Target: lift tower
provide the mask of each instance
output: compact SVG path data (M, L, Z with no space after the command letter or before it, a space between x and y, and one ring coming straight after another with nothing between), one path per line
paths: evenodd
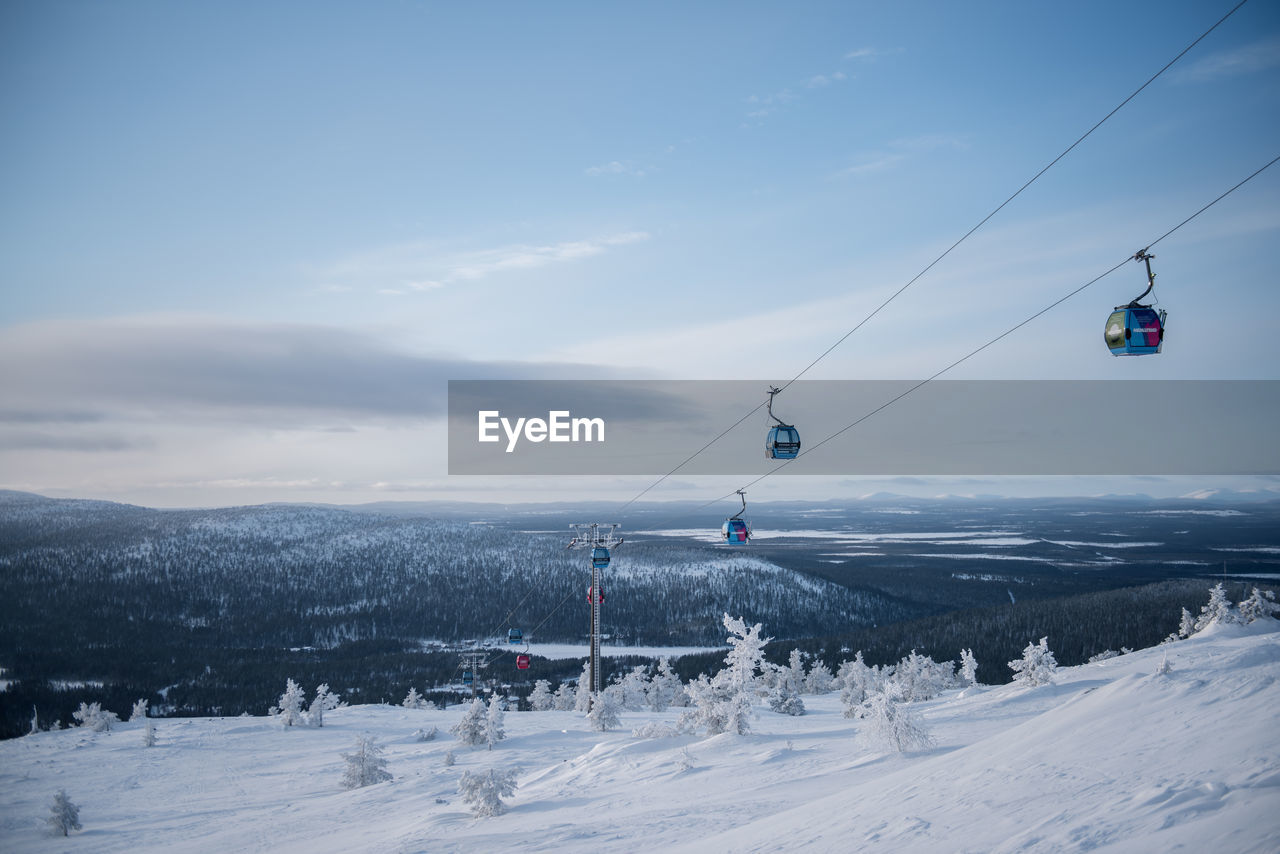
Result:
M581 547L590 549L591 559L591 584L588 590L589 616L589 690L593 696L601 690L602 672L600 664L600 607L604 599L601 581L602 571L609 565L611 558L610 550L624 542L614 534L620 526L616 523L582 523L569 526L576 533L567 548Z

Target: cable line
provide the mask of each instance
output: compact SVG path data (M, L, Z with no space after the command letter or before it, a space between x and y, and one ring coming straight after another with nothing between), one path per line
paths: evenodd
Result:
M1162 75L1249 1L1241 0L1237 4L1096 123L989 213L906 283L902 286L780 388L784 390L803 376L915 283L1014 200ZM674 474L760 409L765 404L760 404L628 501L616 512L621 513L650 491Z

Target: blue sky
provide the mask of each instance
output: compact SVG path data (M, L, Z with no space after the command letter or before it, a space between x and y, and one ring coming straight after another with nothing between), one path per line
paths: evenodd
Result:
M567 478L548 481L446 478L442 393L450 377L790 379L1226 13L1232 2L664 4L226 3L61 2L0 5L0 358L0 487L164 505L395 498L632 497L648 481ZM1280 153L1280 8L1252 0L807 376L816 380L925 377L1124 259ZM1156 246L1157 296L1170 313L1167 349L1158 358L1112 359L1100 340L1106 314L1145 286L1141 267L1130 264L955 371L955 378L1277 379L1279 165ZM973 491L1187 491L1205 484L1061 483L991 485ZM883 485L775 478L765 494L789 498L871 492ZM669 497L715 497L732 483L677 479Z

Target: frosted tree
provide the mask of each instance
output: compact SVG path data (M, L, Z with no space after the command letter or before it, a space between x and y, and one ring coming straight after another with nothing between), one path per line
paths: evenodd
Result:
M547 711L554 708L554 698L550 690L550 684L548 680L540 679L535 682L535 686L528 699L531 707L533 711Z
M464 802L469 804L474 815L481 817L499 816L507 809L500 798L513 796L517 786L516 780L518 769L500 771L491 768L486 771L477 773L465 771L459 781L458 790Z
M951 666L944 667L927 656L919 654L914 648L910 654L902 659L895 669L894 680L901 689L901 696L904 701L911 702L927 700L936 697L946 686L950 680L945 670Z
M504 721L505 715L500 698L494 693L490 698L484 723L483 736L490 751L495 744L505 738Z
M70 831L83 829L79 817L79 807L70 801L64 788L56 793L51 808L51 814L46 821L52 835L69 836Z
M1202 609L1193 628L1196 633L1214 624L1228 624L1238 622L1235 612L1227 597L1222 583L1218 583L1210 589L1210 600Z
M576 695L575 688L567 682L563 682L554 694L554 709L558 711L570 711L575 709L576 701Z
M303 689L290 678L288 678L285 692L279 698L276 705L271 709L271 714L278 716L284 726L294 726L302 723L302 715L301 710L305 697Z
M81 702L78 710L72 713L72 717L79 722L79 726L98 732L105 732L110 730L113 724L119 722L119 718L115 713L103 710L98 702L89 704Z
M419 729L415 731L414 736L420 742L434 741L438 734L438 727L432 726L430 730Z
M582 673L578 679L575 701L574 710L580 712L585 712L589 711L591 700L592 691L594 687L591 683L590 674L590 659L584 662Z
M742 618L732 618L726 612L723 616L723 625L730 634L726 640L731 649L724 660L727 666L717 677L722 677L722 684L732 693L754 693L758 672L762 670L764 659L764 646L773 639L761 637L762 624L757 623L749 628Z
M797 695L805 691L805 670L803 653L797 648L790 652L787 665L779 669L778 676L778 684L774 687L782 689L782 693L788 695ZM780 693L775 690L774 695Z
M1275 594L1272 590L1262 591L1258 588L1254 587L1250 596L1239 604L1238 609L1241 621L1247 624L1260 619L1271 617L1280 610L1280 604L1275 603Z
M875 693L869 697L865 704L865 737L876 746L898 752L927 748L933 745L933 740L920 719L907 707L897 700L895 687L890 686L888 690Z
M805 679L804 692L815 695L828 693L833 690L836 680L827 664L821 660L817 660L812 664Z
M978 668L978 664L973 654L971 649L962 649L960 655L960 675L963 681L969 685L977 685L976 672Z
M704 729L707 735L716 735L726 732L729 727L728 713L723 694L703 673L686 685L686 691L690 704L682 713L677 723L677 728L683 733L694 733Z
M318 727L323 727L323 714L338 707L340 700L339 695L331 693L327 683L323 683L316 688L316 695L311 704L308 713L311 726Z
M402 701L401 705L405 708L412 709L422 709L424 700L421 695L417 692L416 688L411 686L406 696Z
M1023 658L1007 663L1014 672L1014 680L1029 687L1052 684L1057 667L1056 659L1047 644L1047 637L1042 637L1038 644L1029 643L1023 652Z
M845 708L844 717L859 717L862 705L870 694L881 689L883 681L877 668L867 667L860 649L852 661L846 661L841 664L837 680L841 687L840 699Z
M37 708L33 704L33 713L30 722L30 728L28 734L33 735L39 732L39 721Z
M345 788L352 789L384 782L392 779L392 775L385 770L387 761L382 755L383 751L373 736L356 736L355 751L349 754L341 754L346 763L346 767L342 783Z
M445 753L443 760L443 764L447 767L453 767L456 763L456 757L454 751L450 750Z
M587 716L593 730L599 732L609 731L619 726L620 722L619 715L619 704L614 695L606 691L596 694Z
M630 711L638 711L644 708L650 684L647 666L637 665L621 679L619 684L621 690L620 703L623 708Z
M669 658L664 656L659 660L656 672L650 681L647 697L650 709L656 712L663 712L671 705L682 706L688 701L685 697L683 684L677 675L672 671Z
M129 719L129 722L135 722L146 718L148 714L148 701L145 699L138 699L133 705Z
M486 741L486 722L487 717L485 705L479 698L475 698L465 714L450 731L457 739L461 743L468 746L474 746Z

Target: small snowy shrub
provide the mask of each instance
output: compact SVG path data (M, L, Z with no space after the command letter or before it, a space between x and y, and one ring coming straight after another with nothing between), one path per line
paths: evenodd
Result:
M81 830L82 826L79 817L79 807L72 803L64 790L60 790L55 794L51 810L51 815L45 820L52 835L69 836L70 830Z
M110 730L113 724L119 722L119 718L115 713L102 710L100 704L96 702L89 704L81 702L78 710L72 713L72 717L79 722L79 726L90 729L96 732L105 732Z
M865 735L868 740L879 747L897 752L927 748L933 745L933 740L918 717L888 692L879 692L869 697L865 705Z
M967 685L977 685L976 672L978 668L978 664L973 654L971 649L962 649L960 656L960 677Z
M1200 615L1196 620L1193 627L1193 632L1198 632L1212 625L1219 624L1231 624L1239 621L1233 607L1227 598L1222 582L1210 588L1210 598L1208 603L1202 607Z
M800 696L782 686L777 686L771 694L768 700L771 710L778 713L793 716L801 716L806 713L806 709Z
M445 754L443 758L443 764L447 767L453 767L456 763L456 757L453 751L449 749Z
M432 726L430 730L419 729L414 733L415 739L419 742L426 742L435 740L438 734L438 729L436 726Z
M679 736L680 731L668 724L657 722L650 722L632 731L632 736L638 738L667 738Z
M343 779L343 786L349 790L392 780L392 775L384 769L388 761L382 756L382 748L378 746L374 737L368 736L356 736L355 752L341 755L347 763Z
M145 699L138 699L133 705L129 719L129 722L139 721L147 717L148 711L148 701Z
M415 687L411 687L408 693L401 704L404 708L413 709L420 709L424 707L424 699L418 693Z
M481 773L464 772L459 782L458 790L464 802L470 805L474 815L482 817L496 816L505 812L506 806L501 802L501 797L509 797L514 794L518 769L503 771L490 769Z
M1029 687L1052 684L1057 667L1056 659L1047 646L1047 637L1043 637L1038 644L1030 644L1024 649L1022 659L1011 661L1007 665L1015 672L1014 680Z
M812 665L805 679L804 688L805 693L817 695L828 693L832 691L836 684L836 679L824 661L819 660Z

